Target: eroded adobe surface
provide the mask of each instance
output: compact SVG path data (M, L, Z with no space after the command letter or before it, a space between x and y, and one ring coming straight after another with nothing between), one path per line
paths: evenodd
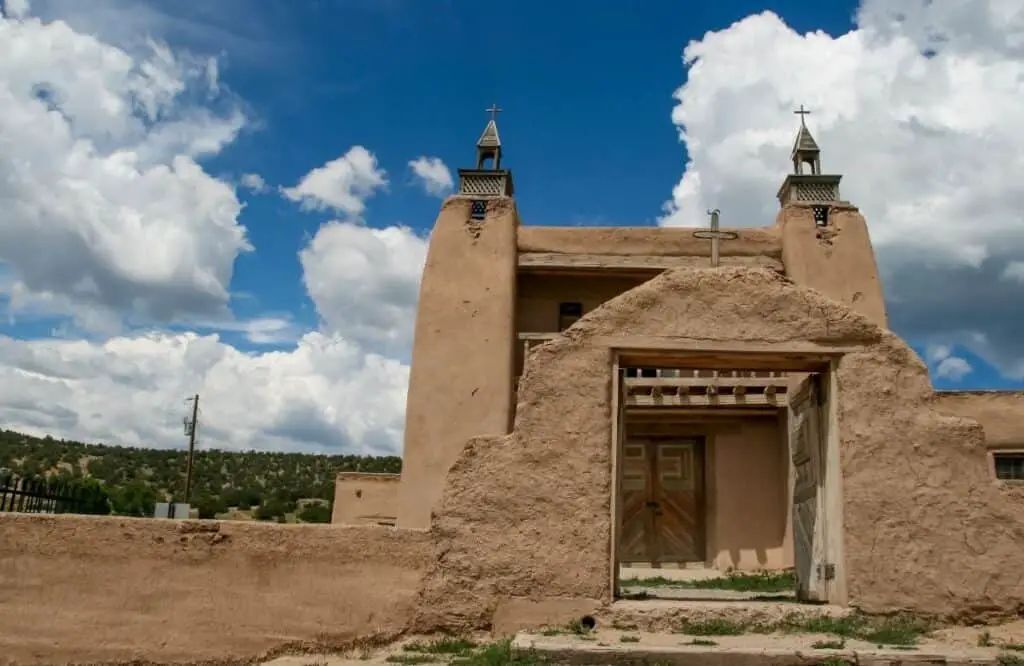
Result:
M521 383L514 431L507 436L472 439L450 471L443 499L435 509L436 562L427 576L416 624L422 628L485 626L506 598L607 600L609 596L611 354L608 336L652 335L692 342L815 343L858 347L840 361L838 373L848 581L851 601L869 611L904 609L960 618L1013 611L1024 596L1024 583L1012 565L1024 550L1023 504L995 488L988 473L981 428L975 421L936 412L926 367L903 341L840 304L766 270L723 268L715 270L683 269L667 272L595 309L557 339L532 351Z

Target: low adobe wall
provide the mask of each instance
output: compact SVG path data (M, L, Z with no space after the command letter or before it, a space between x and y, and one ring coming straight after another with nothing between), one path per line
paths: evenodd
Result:
M353 639L401 631L409 617L432 553L427 532L379 527L343 527L207 521L184 521L59 515L0 514L0 663L35 664L121 662L246 661L260 654L298 644L341 645Z
M987 446L992 449L1007 448L1017 448L1024 449L1024 391L937 391L935 397L938 409L944 412L977 420L983 426Z
M784 346L790 342L855 347L838 362L837 373L847 590L852 603L870 612L904 610L962 619L1017 613L1024 589L1015 564L1024 561L1024 503L1001 492L990 483L982 428L977 422L938 412L924 362L900 339L844 305L764 269L671 270L595 309L557 338L532 350L520 385L514 431L507 436L471 438L450 470L435 522L437 558L425 582L415 627L485 627L511 603L576 605L578 609L610 599L611 375L612 348L665 342L697 346L709 342Z
M397 521L400 474L384 473L341 472L337 475L331 522L338 525L378 525L387 524L393 526Z

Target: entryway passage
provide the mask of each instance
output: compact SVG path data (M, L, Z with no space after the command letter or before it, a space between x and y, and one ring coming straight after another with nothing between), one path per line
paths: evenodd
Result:
M724 356L694 360L683 354L666 364L638 363L623 353L616 369L618 405L616 420L615 572L617 596L636 598L775 600L787 596L809 601L834 601L845 592L837 582L836 560L841 552L841 522L828 520L830 510L838 514L838 497L829 498L828 478L838 476L838 468L829 470L830 358L757 358Z

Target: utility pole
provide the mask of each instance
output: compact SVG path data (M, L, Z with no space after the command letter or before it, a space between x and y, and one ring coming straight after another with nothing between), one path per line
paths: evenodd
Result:
M189 503L191 489L197 425L199 400L199 394L197 394L191 399L192 405L192 410L191 421L186 416L185 423L185 431L189 438L189 445L187 461L184 502Z

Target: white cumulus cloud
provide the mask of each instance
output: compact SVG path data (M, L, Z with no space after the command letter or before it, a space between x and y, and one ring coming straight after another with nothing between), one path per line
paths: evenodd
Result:
M440 158L422 156L409 162L408 165L427 193L436 196L442 197L449 193L454 187L454 182L450 171Z
M400 449L408 366L375 350L406 352L424 242L402 226L377 231L343 222L325 224L302 253L307 285L324 323L321 332L307 332L287 314L236 319L228 307L234 260L249 248L234 184L210 176L196 160L219 152L232 143L246 122L237 102L219 81L216 60L193 56L152 40L143 52L123 50L57 20L14 19L9 0L0 23L0 277L0 303L7 317L54 316L54 338L30 340L0 335L0 422L5 428L91 441L142 446L182 446L183 398L199 392L203 414L200 432L203 447L396 454ZM291 192L305 206L330 208L354 217L363 211L363 200L387 181L370 152L360 147L310 173ZM277 345L279 350L242 351L209 331L240 333L252 345ZM257 192L268 187L260 176L248 172L238 184ZM205 333L160 330L167 323Z
M856 28L843 35L798 34L770 11L751 16L688 45L683 54L689 69L685 84L678 89L672 115L690 159L666 209L662 224L691 226L706 223L705 209L721 207L723 225L748 226L771 224L779 207L774 196L790 166L787 158L799 122L791 111L803 103L813 111L807 122L821 147L823 172L843 174L842 196L861 208L869 223L886 290L891 327L908 338L964 344L1010 376L1024 379L1024 281L1016 280L1018 259L1024 255L1023 190L1018 184L1024 169L1024 127L1020 123L1024 74L1024 8L1018 0L977 0L961 3L920 0L865 0L858 11Z
M181 419L185 412L183 399L198 391L202 410L201 445L207 448L319 451L370 454L395 453L403 425L408 368L397 361L364 352L339 336L307 333L293 351L247 354L221 342L216 336L153 333L132 337L113 337L102 343L67 340L18 341L0 335L0 420L6 428L37 434L63 435L84 440L147 447L180 447L183 443Z
M295 187L281 189L285 197L300 204L303 209L314 210L330 210L350 216L359 216L364 212L366 200L388 183L385 171L379 168L376 157L363 146L354 146L342 156L308 172Z
M242 175L240 182L241 186L255 193L264 193L269 189L267 184L263 177L255 173L247 173Z
M151 41L145 58L138 59L90 36L76 33L65 23L0 18L0 225L0 259L12 272L11 308L45 309L77 317L81 325L108 328L127 315L161 321L224 313L235 257L251 248L238 218L241 208L232 186L208 175L194 159L218 152L237 135L246 120L227 98L222 113L193 103L195 95L206 99L220 95L214 60L173 54L167 47Z
M306 287L322 319L326 331L339 334L366 347L395 354L407 355L410 347L420 278L425 260L427 242L407 227L398 226L376 229L349 222L334 221L323 225L308 245L300 254Z
M21 18L28 15L30 8L29 0L4 0L0 4L0 8L6 16L14 18Z

